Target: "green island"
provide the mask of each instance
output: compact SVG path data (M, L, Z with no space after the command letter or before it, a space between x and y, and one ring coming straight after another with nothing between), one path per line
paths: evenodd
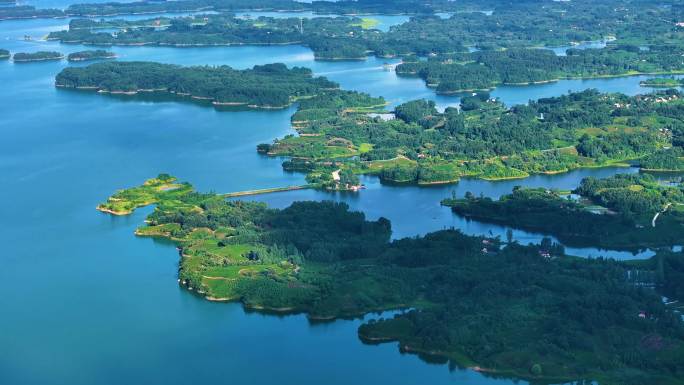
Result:
M196 101L210 103L216 106L245 106L251 108L284 108L301 98L310 97L323 90L335 89L339 85L321 77L313 77L309 69L298 67L289 69L283 64L258 65L246 70L236 70L228 66L200 66L188 67L150 62L105 62L77 68L73 67L63 69L55 78L56 87L89 90L114 94L134 95L142 92L149 93L155 92L189 98Z
M84 51L80 51L68 54L67 59L69 61L84 61L102 59L112 59L118 57L114 52L103 50L86 50Z
M62 53L54 51L37 51L39 52L27 53L20 52L14 54L12 58L14 62L20 63L23 62L48 61L51 60L60 60L64 58L64 56Z
M640 82L640 86L671 88L684 86L684 79L680 79L671 77L658 77L656 78L651 78Z
M311 319L322 320L359 315L372 311L403 308L407 310L390 319L369 322L359 327L359 337L370 344L398 340L403 351L441 357L463 367L469 367L492 375L523 378L539 383L579 380L600 380L602 384L677 384L683 374L684 326L672 307L665 305L653 288L672 294L682 294L682 280L670 281L684 274L681 253L663 253L638 265L602 259L582 259L564 255L563 247L545 240L539 245L502 244L498 239L467 236L455 230L438 231L424 236L390 241L391 225L387 219L368 221L362 213L349 211L347 204L330 202L296 202L284 209L270 209L263 203L226 200L223 195L199 193L170 175L162 174L138 187L119 191L97 208L116 214L127 214L139 206L157 205L135 235L168 238L177 243L180 255L179 284L212 301L239 301L249 308L279 312L305 312Z
M684 62L680 59L684 51L684 47L658 46L645 51L636 46L619 45L600 49L568 49L566 56L558 56L552 50L536 49L512 49L433 56L426 61L413 61L402 63L396 67L396 74L403 76L417 76L423 79L428 86L435 88L438 93L447 94L479 90L489 90L501 85L523 85L556 81L560 79L612 77L642 74L673 73L684 73Z
M9 59L11 56L10 51L5 49L0 49L0 60Z
M554 236L567 245L582 247L592 246L610 249L635 250L650 248L666 247L684 242L684 185L673 186L661 184L650 174L620 174L604 179L585 178L572 194L540 188L515 188L511 194L503 196L499 200L467 194L463 199L445 199L442 204L450 207L456 214L480 221L500 224L531 231L541 232Z
M257 147L257 151L266 155L291 157L282 164L287 170L308 172L307 182L325 185L331 180L331 172L348 170L353 174L377 175L387 182L428 184L456 182L463 177L477 177L491 180L521 178L540 173L553 174L584 167L627 166L629 161L642 158L646 168L675 168L665 161L677 157L684 142L684 101L681 94L674 90L630 97L619 94L602 94L593 89L553 98L545 98L509 108L485 93L464 97L459 108L448 108L441 113L436 110L434 102L423 100L412 101L396 107L392 114L377 114L383 103L382 99L345 91L332 91L301 101L291 121L299 136L290 135ZM671 152L661 151L674 146Z

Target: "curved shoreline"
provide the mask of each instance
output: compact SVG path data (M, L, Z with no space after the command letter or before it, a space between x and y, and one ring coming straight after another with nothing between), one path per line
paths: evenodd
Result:
M296 101L292 101L290 104L284 105L265 105L249 104L249 102L223 102L217 101L210 97L199 96L188 93L180 93L169 90L167 88L149 89L138 89L129 91L119 90L112 90L102 89L98 86L72 86L63 84L55 83L55 87L64 89L83 90L87 91L96 90L96 92L105 94L133 96L143 93L153 93L155 92L166 93L180 98L185 97L200 101L210 101L212 105L219 107L222 106L232 106L237 107L242 106L254 109L261 109L265 110L276 109L284 109L289 107Z

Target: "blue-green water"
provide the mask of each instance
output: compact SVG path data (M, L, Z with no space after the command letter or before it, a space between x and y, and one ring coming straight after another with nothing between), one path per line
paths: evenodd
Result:
M162 171L192 182L201 190L223 192L303 183L303 175L282 172L279 160L256 155L255 145L292 132L288 118L294 110L225 112L189 103L145 101L54 89L53 76L67 65L66 61L19 64L0 62L0 106L0 245L0 293L0 384L74 384L225 383L338 384L361 383L430 384L512 384L510 380L491 379L469 370L451 370L445 365L430 365L415 356L399 354L396 344L364 345L355 337L359 319L312 326L303 315L279 317L244 312L240 305L204 302L176 284L178 256L173 244L133 237L133 230L142 222L149 208L127 217L111 217L93 209L117 188L134 185ZM395 238L453 226L471 233L503 233L503 228L461 220L437 203L454 191L499 196L518 184L571 188L585 175L606 175L625 170L601 169L508 182L462 181L457 185L428 188L383 186L374 178L363 179L369 188L358 194L333 194L309 190L252 197L280 207L301 199L340 199L373 218L384 215L393 221ZM386 96L393 104L420 97L435 99L442 107L458 103L458 97L437 97L418 79L402 79L382 69L382 61L315 63L309 50L302 47L238 47L183 49L147 47L114 48L123 60L152 60L183 64L227 64L240 68L277 61L310 67L349 88ZM509 104L590 87L633 94L641 91L638 77L584 81L568 81L528 87L501 87L493 93ZM0 46L16 52L56 49L66 53L84 48L50 42L20 40L23 35L41 36L66 24L67 20L0 21ZM519 240L538 240L539 235L516 232ZM577 254L595 254L599 251L578 250Z

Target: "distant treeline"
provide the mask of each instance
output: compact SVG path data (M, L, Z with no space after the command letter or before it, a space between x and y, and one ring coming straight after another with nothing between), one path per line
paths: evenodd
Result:
M152 21L139 23L152 27L121 31L115 36L109 33L96 33L73 26L69 31L52 33L49 38L69 42L96 44L203 46L242 44L302 44L310 47L318 59L363 59L370 53L380 57L441 55L431 65L448 60L485 61L493 74L482 72L468 66L459 69L470 72L463 75L485 79L490 74L494 82L523 82L547 80L574 73L596 75L626 74L632 71L647 72L642 69L681 65L681 60L671 63L677 51L681 53L684 29L672 22L679 14L684 21L684 11L674 6L666 8L640 1L631 8L616 0L599 3L580 0L571 2L555 2L542 6L526 2L512 3L496 8L491 15L463 10L484 9L468 3L446 2L460 8L448 18L427 14L414 15L409 21L392 27L386 32L362 28L359 20L346 18L281 18L235 19L228 14L192 16L173 19L169 28L155 28ZM616 40L615 44L625 45L619 50L584 54L572 50L570 59L555 59L543 53L526 53L504 54L492 52L500 48L523 48L564 46L590 40ZM365 2L336 2L334 7L371 6ZM468 51L467 47L476 47L484 52L468 56L459 55ZM633 47L652 48L653 54L631 52ZM100 25L91 22L93 28L112 24L106 20ZM512 73L502 70L509 66L516 67ZM412 4L416 10L420 8L414 1L399 4ZM527 71L522 67L528 64L533 66ZM477 88L486 88L487 84L477 84ZM672 51L669 59L665 54Z
M457 6L446 0L429 0L425 1L407 0L369 0L332 2L328 1L315 1L307 3L290 0L180 0L178 1L150 1L91 3L72 4L64 10L56 9L41 9L30 6L7 7L0 9L0 19L37 18L65 17L76 16L84 17L184 12L197 12L204 11L223 12L246 11L309 11L324 14L430 14L441 11L449 11L459 9L466 9L467 5Z
M378 56L416 55L427 55L434 52L462 52L467 50L458 40L453 40L436 33L417 39L411 32L394 29L386 33L371 29L361 28L361 19L344 17L332 18L317 18L309 19L260 17L256 19L237 18L229 15L207 15L198 17L173 18L167 28L143 27L152 25L157 19L135 22L139 28L122 30L115 34L93 31L94 29L111 27L115 25L112 21L73 22L69 30L49 33L48 39L69 43L79 43L97 45L157 45L182 47L189 46L242 45L244 44L265 45L300 44L310 47L314 52L316 58L323 60L355 60L364 59L371 52ZM122 27L129 26L134 22L119 23Z

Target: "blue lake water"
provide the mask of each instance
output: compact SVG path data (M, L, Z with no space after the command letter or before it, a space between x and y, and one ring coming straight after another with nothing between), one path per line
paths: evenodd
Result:
M0 96L0 233L1 244L0 295L0 384L73 384L178 383L329 384L369 383L490 385L514 383L509 380L487 378L476 372L428 364L415 356L399 354L396 344L364 345L356 338L357 319L312 326L302 315L279 317L244 312L239 304L218 304L205 301L180 288L176 283L178 255L171 243L133 237L133 232L151 209L143 209L128 217L114 217L94 211L94 207L118 188L135 185L162 171L192 182L199 190L225 192L303 183L303 175L283 172L279 160L257 155L255 145L292 132L288 120L294 110L223 112L191 103L153 102L54 89L54 76L69 63L65 61L20 64L4 61L0 63L0 81L6 90ZM514 185L572 188L586 175L604 176L631 169L597 169L497 183L466 179L455 185L425 188L384 186L375 178L363 178L368 189L358 194L335 194L308 190L251 197L281 208L298 199L342 199L371 218L384 216L392 220L395 237L410 236L451 226L475 234L503 234L505 228L462 220L438 204L442 198L469 191L494 197L509 192ZM306 66L346 87L384 96L393 104L422 97L435 100L441 107L458 104L458 97L437 96L419 79L404 79L382 69L383 60L372 58L362 62L315 62L308 48L294 47L235 47L203 48L113 47L122 60L150 60L182 64L226 64L239 68L272 62ZM640 77L569 81L525 87L501 87L491 93L509 105L589 87L631 94L648 91L638 85ZM39 37L66 26L68 20L0 21L0 46L14 52L53 49L66 53L81 50L84 46L21 40L24 35ZM514 237L522 242L538 240L540 235L516 232ZM581 255L606 254L596 250L576 250Z

